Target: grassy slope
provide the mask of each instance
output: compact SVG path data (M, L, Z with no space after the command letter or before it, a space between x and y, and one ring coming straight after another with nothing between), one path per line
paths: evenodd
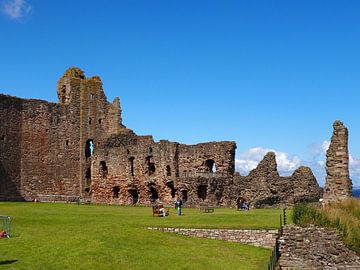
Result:
M247 213L237 211L233 209L216 209L215 213L209 214L199 213L197 209L184 209L184 216L178 217L173 208L169 217L163 218L153 218L149 207L117 207L86 205L54 204L38 203L0 203L0 214L12 216L12 239L0 239L0 269L155 269L265 269L271 252L270 250L228 242L193 238L179 235L147 230L147 226L213 228L274 228L278 227L280 210L254 210ZM9 265L3 262L17 260Z

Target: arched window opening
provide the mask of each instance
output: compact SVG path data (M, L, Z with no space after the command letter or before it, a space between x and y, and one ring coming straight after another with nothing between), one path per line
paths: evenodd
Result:
M154 202L159 198L158 193L155 187L153 186L151 186L150 189L150 198L151 202Z
M112 197L115 198L119 198L120 191L120 187L118 186L114 186L112 189Z
M134 176L134 160L135 158L134 157L130 157L129 159L130 167L130 172L131 176Z
M186 190L182 190L181 192L181 196L184 204L188 199L188 191Z
M98 120L99 125L100 124L102 123L102 119L100 117Z
M129 191L131 198L131 202L133 205L137 203L138 201L138 196L139 198L138 191L134 189L130 189Z
M171 168L168 164L166 167L166 176L171 176Z
M91 92L89 98L90 102L93 102L94 98L94 94L92 93Z
M149 153L152 153L153 151L152 147L149 147Z
M66 140L66 146L69 146L69 140Z
M209 159L205 161L205 165L206 167L208 172L215 173L216 171L216 165L214 160L210 159Z
M90 116L89 120L89 124L90 126L92 122L92 118Z
M86 159L93 156L94 148L94 144L92 139L88 139L86 142L85 151L85 157Z
M176 192L176 190L174 186L174 182L172 181L167 181L167 185L171 190L171 197L174 198L175 198Z
M105 178L107 176L108 172L108 167L106 166L106 162L104 161L100 161L99 166L99 170L101 177Z
M85 178L87 179L91 179L91 168L87 168L85 174Z
M197 192L198 198L204 200L206 199L207 191L207 185L202 185L198 186Z
M148 166L148 174L150 175L154 174L156 169L155 165L153 161L153 157L151 156L150 156L146 158L146 162Z

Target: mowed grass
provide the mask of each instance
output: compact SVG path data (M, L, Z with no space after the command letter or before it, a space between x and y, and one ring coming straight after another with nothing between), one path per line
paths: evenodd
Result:
M279 216L282 210L274 209L263 209L246 212L237 211L233 209L216 209L214 213L207 214L200 213L198 209L183 208L184 216L178 217L174 208L170 210L170 216L163 218L152 217L152 210L148 207L131 207L38 203L14 203L0 202L0 215L8 215L12 217L11 232L13 236L9 239L0 239L0 269L266 269L271 250L241 244L215 240L195 238L174 234L148 230L147 227L229 228L263 228L270 229L279 227Z

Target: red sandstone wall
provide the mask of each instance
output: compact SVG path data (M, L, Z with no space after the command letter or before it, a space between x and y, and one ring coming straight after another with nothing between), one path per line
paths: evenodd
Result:
M21 170L20 166L21 162L21 135L22 123L21 118L22 100L14 97L7 96L0 94L0 199L17 200L21 200L20 192L21 180Z

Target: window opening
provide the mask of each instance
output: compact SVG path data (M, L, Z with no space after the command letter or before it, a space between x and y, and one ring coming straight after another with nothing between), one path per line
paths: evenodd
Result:
M134 160L135 158L134 157L130 157L129 159L130 167L130 172L131 176L134 176Z
M158 193L155 187L153 186L151 186L150 189L150 196L151 202L154 202L159 198Z
M154 174L156 169L155 165L153 161L153 157L151 156L150 156L146 158L146 162L148 166L148 174L150 175Z
M186 190L182 190L181 193L183 202L185 203L188 199L188 191Z
M88 139L86 142L85 151L85 155L86 159L93 156L94 148L94 144L92 139Z
M94 96L94 94L90 93L90 97L89 98L90 102L93 102Z
M133 189L129 190L129 191L131 198L131 202L132 204L136 204L138 201L138 191L134 189Z
M199 186L198 187L197 194L200 199L204 200L206 199L207 191L207 186L205 185L201 185Z
M171 176L171 169L169 165L167 165L166 168L166 176Z
M101 177L105 178L107 176L108 172L108 167L106 166L106 162L104 161L100 161L99 168L100 166L100 173Z
M174 186L174 182L172 181L167 181L167 185L171 190L171 197L174 198L175 198L176 192L176 190Z
M120 191L120 187L118 186L114 186L112 189L112 194L113 198L119 198Z
M66 140L66 146L69 146L69 140Z
M89 124L93 123L92 122L92 118L90 116L89 120Z
M214 161L215 160L209 159L205 161L205 165L207 169L208 172L215 173L216 171L216 165Z
M100 119L102 118L98 119L98 123L101 124L102 123L102 119Z

